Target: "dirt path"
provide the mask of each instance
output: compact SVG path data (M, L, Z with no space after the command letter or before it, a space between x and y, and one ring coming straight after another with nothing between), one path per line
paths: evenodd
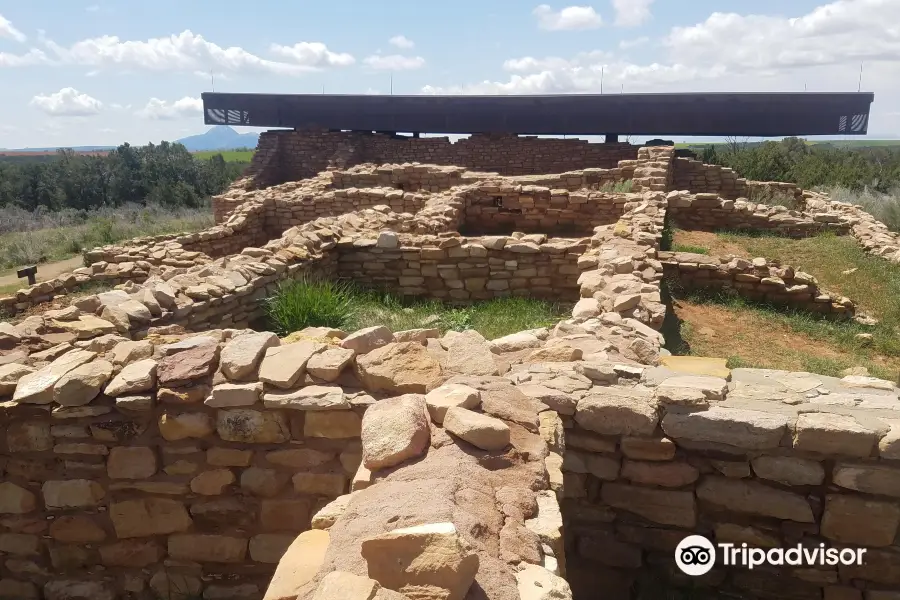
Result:
M50 279L84 266L83 258L79 255L65 260L50 263L38 264L37 269L36 278L38 282ZM4 290L10 288L17 289L27 286L27 279L18 279L15 270L0 275L0 290Z

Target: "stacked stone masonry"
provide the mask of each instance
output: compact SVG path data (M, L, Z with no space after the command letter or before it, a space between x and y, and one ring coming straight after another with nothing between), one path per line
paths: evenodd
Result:
M715 281L754 294L792 295L808 308L852 315L853 303L819 290L813 277L783 264L660 252L665 220L731 229L743 222L797 236L827 229L852 235L871 253L900 262L897 236L859 209L804 191L797 212L680 188L671 147L642 148L616 165L507 177L447 165L356 165L379 145L437 142L339 134L331 155L298 157L334 169L307 180L262 188L264 180L242 181L223 196L224 220L211 230L96 250L83 270L2 300L8 311L23 310L95 279L126 280L115 288L0 327L0 597L57 600L132 598L268 600L566 599L656 597L678 587L755 599L888 600L900 592L900 466L900 390L891 382L856 375L839 379L804 373L726 368L724 360L667 356L659 330L666 315L659 286L674 272L686 286ZM489 341L475 332L308 329L284 338L247 329L279 282L308 273L348 277L404 293L462 302L523 293L574 302L571 320ZM687 578L675 568L673 547L689 533L766 548L796 545L866 548L868 560L860 567L715 568L703 578ZM288 132L263 136L261 152L284 141L303 143L310 135ZM631 193L613 193L607 186L631 180ZM494 140L482 156L518 144ZM258 160L276 165L285 158L274 150ZM509 172L525 164L510 158Z

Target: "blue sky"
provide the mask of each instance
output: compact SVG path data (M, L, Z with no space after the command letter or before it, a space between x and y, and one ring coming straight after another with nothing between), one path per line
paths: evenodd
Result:
M140 143L180 137L205 130L199 108L199 93L211 89L210 72L214 73L216 91L310 93L389 93L392 76L394 93L566 93L599 91L602 69L604 92L731 91L856 90L860 62L864 64L863 89L877 93L869 128L870 136L895 137L900 130L900 0L773 1L703 0L603 0L548 4L513 0L435 2L399 0L365 1L302 1L100 0L0 0L0 147Z

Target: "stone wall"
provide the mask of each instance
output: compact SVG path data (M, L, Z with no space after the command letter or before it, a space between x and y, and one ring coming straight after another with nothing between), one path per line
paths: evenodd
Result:
M379 289L387 289L404 296L419 296L464 303L472 301L511 296L524 296L572 302L578 298L579 258L588 247L588 239L553 239L548 241L544 235L526 235L519 233L517 237L450 237L416 240L415 245L405 244L402 237L395 248L380 247L373 239L338 244L338 276Z
M673 191L668 194L668 214L673 225L686 230L726 230L767 231L789 237L807 237L826 230L841 234L847 233L850 229L852 221L831 212L825 213L800 210L792 210L783 206L772 206L748 201L744 199L733 200L724 198L715 193L703 193L691 194L684 191Z
M424 138L392 137L388 135L344 132L318 132L270 131L262 134L250 171L260 187L312 177L321 172L332 169L344 169L366 162L382 164L412 162L462 166L473 170L495 172L505 175L546 174L589 168L615 168L620 160L635 159L637 148L626 143L608 144L593 144L583 140L544 139L506 135L497 136L476 134L453 143L447 138Z
M850 299L827 292L819 288L816 278L789 265L783 265L760 257L749 259L729 256L721 257L679 252L660 252L658 257L663 266L665 275L672 279L671 285L687 290L705 289L710 290L728 290L754 301L763 301L798 309L827 315L834 318L849 318L855 315L855 305Z
M747 180L738 176L732 169L718 165L707 165L695 159L677 156L674 160L674 173L673 184L675 190L687 190L693 193L713 193L727 199L749 198L757 203L765 203L774 198L795 198L799 200L802 195L802 189L795 184L779 182L764 182Z
M685 372L667 366L646 369L604 390L595 388L578 402L572 417L563 417L567 427L562 508L566 540L567 576L576 598L593 598L596 589L603 589L605 598L627 598L640 589L645 597L664 597L666 589L683 588L747 598L851 599L890 598L900 586L895 540L900 520L900 490L896 486L897 432L887 419L899 409L897 389L889 382L863 377L834 378L803 373L750 369L728 370L711 359L678 359ZM687 534L702 534L715 543L745 544L758 548L789 548L801 543L808 548L867 548L863 567L844 566L727 568L719 560L709 574L695 578L682 575L674 563L674 548Z

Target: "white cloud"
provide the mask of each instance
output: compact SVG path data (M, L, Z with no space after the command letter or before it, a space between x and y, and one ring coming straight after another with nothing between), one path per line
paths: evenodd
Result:
M619 46L620 49L625 50L645 45L651 40L646 36L642 36L631 40L624 40L620 41Z
M353 64L354 60L350 54L330 52L324 44L303 42L290 46L272 45L272 53L290 60L284 61L266 59L238 47L223 47L206 40L201 36L186 30L179 34L143 41L121 40L117 37L108 35L79 41L69 47L64 47L50 40L44 40L51 56L34 49L24 55L0 54L0 66L21 66L41 63L59 65L78 65L98 68L115 66L126 69L168 72L181 72L210 71L236 73L263 73L281 75L297 75L325 68Z
M8 38L20 42L24 42L28 39L23 33L14 27L10 21L5 18L0 13L0 38Z
M198 115L202 113L202 100L199 98L186 97L170 103L166 101L155 98L151 98L145 107L135 112L142 118L154 120L171 120L180 118L191 117Z
M641 25L651 18L650 6L653 4L654 0L612 0L612 4L616 14L615 25L625 27L632 27Z
M271 45L271 51L280 57L289 59L301 67L316 70L328 67L340 67L349 66L355 63L355 58L347 53L336 53L329 50L325 44L317 42L301 42L291 46L284 46L276 44Z
M533 13L538 19L538 24L541 29L556 31L565 30L577 30L594 29L602 26L602 19L592 6L572 6L564 8L558 12L554 12L549 5L543 4L535 8Z
M402 35L398 35L390 38L389 43L394 46L398 48L405 49L410 49L414 47L414 42Z
M103 107L102 102L86 94L81 93L70 87L66 87L55 93L47 95L37 95L32 98L31 104L51 116L90 116L98 114Z
M365 58L363 62L372 69L397 71L404 70L412 70L420 68L424 66L426 62L424 58L418 56L412 57L397 55L373 55Z

